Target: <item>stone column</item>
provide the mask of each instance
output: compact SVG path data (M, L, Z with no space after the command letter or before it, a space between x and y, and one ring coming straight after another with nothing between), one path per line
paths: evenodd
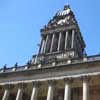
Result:
M83 80L83 100L89 100L89 78L88 77L84 77Z
M50 52L54 51L53 50L54 44L55 34L53 34L51 44Z
M44 48L44 53L46 53L47 41L48 43L49 36L47 35Z
M75 30L72 30L72 41L71 48L74 48L74 40Z
M44 53L45 41L43 38L42 49L41 47L41 52Z
M18 90L16 98L16 100L22 100L23 93L23 89L24 85L25 84L22 83L18 84Z
M38 87L38 83L37 82L33 83L35 82L32 83L33 87L31 96L31 100L37 100Z
M57 49L59 52L60 48L60 47L62 34L60 31L59 36L58 45L58 49Z
M72 79L64 79L65 83L65 91L64 96L64 100L71 100L71 85L70 85L72 81Z
M9 94L10 90L9 92L10 86L11 85L6 85L5 87L4 85L5 93L4 91L4 95L2 99L3 100L8 100L9 96L10 92Z
M39 49L39 53L37 54L40 54L42 49L43 42L43 38L41 41L41 43Z
M53 100L54 88L54 81L48 81L48 89L47 100Z
M65 51L67 49L67 45L68 37L68 31L66 32L65 41Z

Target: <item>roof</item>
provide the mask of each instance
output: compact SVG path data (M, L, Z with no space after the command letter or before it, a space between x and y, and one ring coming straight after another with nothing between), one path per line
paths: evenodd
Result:
M43 27L44 28L40 30L43 31L48 30L59 27L60 25L60 27L63 26L69 26L74 25L78 26L77 22L73 13L69 5L65 5L63 10L59 10L54 16L48 23L48 24ZM78 27L77 26L77 28L78 28Z

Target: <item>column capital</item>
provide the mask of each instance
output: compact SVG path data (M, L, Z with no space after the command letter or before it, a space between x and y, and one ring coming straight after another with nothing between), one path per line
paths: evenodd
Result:
M91 77L89 76L82 76L81 78L83 82L89 82L91 79Z
M3 85L4 90L5 89L9 89L8 90L14 87L12 84L7 84Z
M35 87L39 88L41 84L41 83L37 81L33 81L32 84L33 87Z
M17 87L23 89L25 86L26 88L27 83L19 83L18 82Z
M71 78L64 78L64 82L69 84L73 82L73 79Z
M56 81L54 80L49 80L47 81L49 85L55 85L56 83Z

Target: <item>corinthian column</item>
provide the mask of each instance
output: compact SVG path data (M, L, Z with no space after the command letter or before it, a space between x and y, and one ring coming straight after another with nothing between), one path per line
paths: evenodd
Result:
M64 96L64 100L71 100L71 84L70 86L71 82L71 79L64 79L65 83L65 91Z
M41 43L39 47L39 53L37 54L41 54L43 42L43 38L42 37Z
M8 100L10 92L9 94L9 87L11 86L7 85L3 87L5 88L5 90L4 95L2 99L3 100Z
M48 89L47 100L53 100L54 88L54 81L48 81Z
M50 52L54 51L53 50L54 44L55 34L53 34L51 44Z
M62 33L59 33L59 37L58 44L58 49L57 49L59 52L61 43Z
M72 30L72 41L71 48L74 48L74 42L75 30Z
M44 52L45 40L43 38L43 41L41 49L41 53L45 53Z
M89 78L88 77L84 77L83 80L83 100L89 100Z
M18 84L18 90L16 98L16 100L22 100L23 92L23 86L24 88L23 84L24 86L23 82L22 84Z
M47 49L46 45L47 47L47 41L48 43L49 36L47 35L44 47L44 53L46 53L46 47Z
M31 96L31 100L37 100L38 87L38 83L34 82L36 83L32 83L33 85L32 93Z
M65 41L65 51L67 49L67 45L68 37L68 31L66 32Z

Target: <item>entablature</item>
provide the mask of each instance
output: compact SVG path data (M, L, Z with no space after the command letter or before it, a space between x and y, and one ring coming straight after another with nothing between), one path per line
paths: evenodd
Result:
M6 68L5 72L1 72L0 75L0 84L3 83L11 83L11 82L13 83L25 81L25 82L29 82L34 80L34 81L38 80L43 81L43 80L58 79L62 79L68 77L78 77L86 75L99 75L100 73L100 66L99 68L100 64L100 56L95 56L95 58L93 58L92 56L89 58L84 58L84 60L80 61L76 59L75 61L75 59L72 61L70 62L69 60L69 64L66 60L66 63L62 63L58 64L57 63L53 66L54 65L45 66L45 64L42 68L35 67L39 65L32 65L27 69L20 70L19 71L20 67L16 69L16 71L9 70L9 72ZM22 67L24 68L27 66Z
M52 34L56 32L61 32L71 30L76 30L77 26L75 25L68 25L70 26L63 25L59 25L61 26L54 27L50 29L47 29L41 30L42 35L48 34Z

